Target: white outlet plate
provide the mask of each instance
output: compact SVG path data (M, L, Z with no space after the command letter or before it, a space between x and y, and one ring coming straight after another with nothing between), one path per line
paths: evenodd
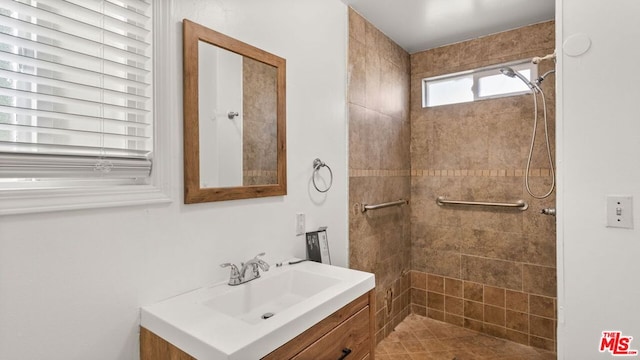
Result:
M306 224L305 214L303 213L297 213L296 216L296 235L304 235L306 231Z
M633 198L630 196L607 196L606 212L607 214L607 227L624 228L633 229Z

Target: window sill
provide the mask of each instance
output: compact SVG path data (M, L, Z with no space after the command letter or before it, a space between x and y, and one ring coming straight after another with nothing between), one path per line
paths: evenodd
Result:
M10 215L36 213L69 210L77 210L112 207L155 204L172 202L171 198L160 188L150 185L138 185L136 186L108 187L104 188L25 190L0 192L0 197L4 200L0 201L0 215Z

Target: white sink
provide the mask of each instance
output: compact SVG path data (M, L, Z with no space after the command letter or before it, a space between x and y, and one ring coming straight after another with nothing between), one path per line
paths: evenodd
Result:
M227 291L204 302L203 305L217 311L250 324L256 324L268 320L277 315L282 311L326 289L339 283L340 279L303 271L299 271L291 267L290 270L277 273L276 275L257 279L242 285L232 287Z
M247 283L236 286L229 286L224 282L185 293L141 309L141 325L197 359L215 360L220 359L258 359L266 355L350 302L375 287L374 274L307 261L302 263L278 268L274 266L267 272L262 272L262 277Z

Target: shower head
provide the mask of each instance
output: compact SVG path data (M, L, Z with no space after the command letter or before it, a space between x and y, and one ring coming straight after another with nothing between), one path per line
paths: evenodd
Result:
M512 78L516 77L522 81L533 91L537 93L539 91L539 87L538 86L533 84L521 74L515 71L510 67L502 67L501 69L500 67L500 72L505 75Z
M500 72L505 75L512 78L515 77L515 72L512 68L508 67L502 67L504 68L500 68Z

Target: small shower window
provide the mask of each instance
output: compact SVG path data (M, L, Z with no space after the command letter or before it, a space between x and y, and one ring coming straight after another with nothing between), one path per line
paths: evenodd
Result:
M454 77L439 79L434 79L430 81L425 81L423 87L427 95L425 99L426 103L426 106L433 106L450 104L474 101L474 96L473 89L474 79L472 74L466 74Z
M537 66L528 60L501 64L472 70L423 79L423 107L429 107L475 101L484 99L524 94L531 92L526 84L518 79L505 76L500 72L500 68L507 66L512 68L529 81L533 81L537 76Z

